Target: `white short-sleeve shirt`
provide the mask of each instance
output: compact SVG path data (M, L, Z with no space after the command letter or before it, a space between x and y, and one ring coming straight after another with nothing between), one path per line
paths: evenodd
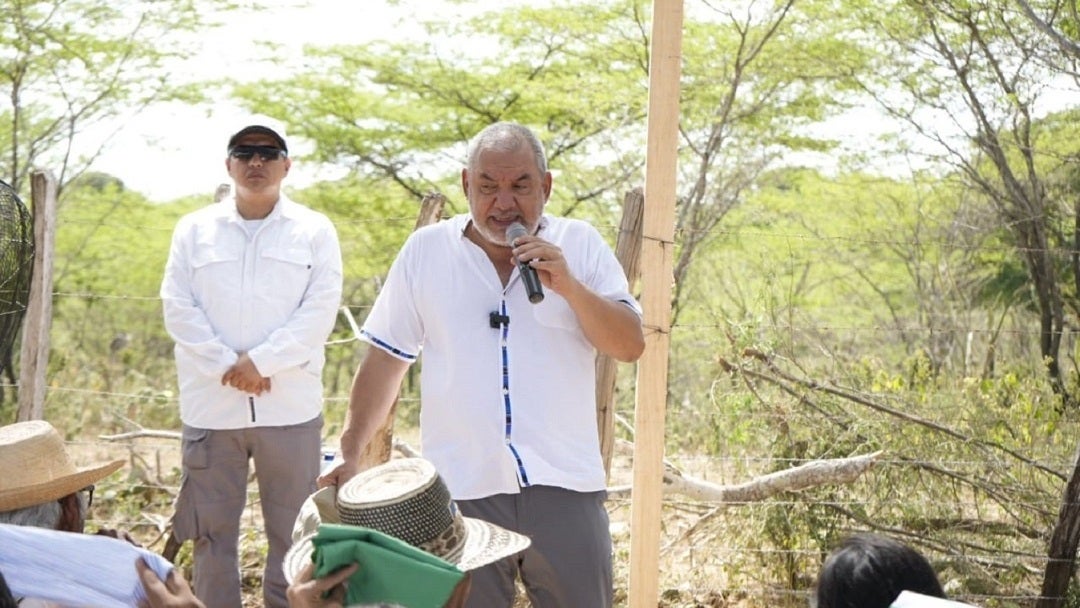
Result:
M545 485L580 491L598 491L607 487L597 432L595 400L595 348L589 343L566 300L548 289L542 302L530 304L516 268L505 289L485 252L463 235L471 216L464 214L413 232L399 253L361 332L367 341L399 358L413 362L423 353L421 375L421 427L423 455L434 463L456 499L465 500L518 491L522 486ZM640 315L640 306L629 292L626 277L614 254L596 229L584 221L544 216L538 236L560 247L574 276L601 296L625 303ZM492 327L492 315L509 318L507 323Z

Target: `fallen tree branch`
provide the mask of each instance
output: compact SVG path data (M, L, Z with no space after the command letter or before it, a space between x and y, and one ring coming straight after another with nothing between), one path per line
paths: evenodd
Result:
M883 452L879 451L870 454L838 459L816 460L788 469L764 475L736 485L718 485L686 476L666 463L663 479L664 495L675 494L705 502L716 502L729 504L761 501L780 493L796 491L819 486L851 483L872 467ZM631 486L609 487L608 497L627 497L631 491Z
M100 439L106 441L121 441L140 438L163 438L181 440L181 433L177 431L145 429L140 427L138 430L112 435L99 435Z
M779 493L797 491L812 487L850 483L867 471L875 462L882 452L878 451L870 454L846 458L812 461L789 469L768 474L737 485L718 485L686 476L668 461L664 461L663 489L665 495L674 494L705 502L734 503L759 502ZM119 441L145 437L181 439L181 434L176 431L156 430L139 427L135 430L120 434L99 436L104 441ZM420 453L406 442L395 438L392 447L406 457L421 457ZM632 486L615 486L608 489L609 498L629 497ZM621 439L616 446L624 451L632 451L633 445Z
M888 406L869 397L858 394L854 389L848 390L813 380L797 377L779 368L770 356L756 349L745 349L742 354L745 358L761 362L774 376L751 369L747 366L733 364L721 356L718 361L722 368L729 373L736 373L768 382L780 387L790 394L797 395L796 391L783 383L790 383L812 391L826 393L869 408L900 420L927 428L959 441L979 446L1003 453L1030 467L1040 470L1065 482L1067 477L1062 473L1039 461L1029 458L1017 451L1001 444L965 434L931 420Z

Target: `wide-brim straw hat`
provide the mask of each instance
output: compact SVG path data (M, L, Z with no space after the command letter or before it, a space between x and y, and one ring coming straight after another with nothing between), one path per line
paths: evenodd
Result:
M362 472L337 489L334 510L328 508L334 488L325 488L310 497L302 510L293 534L294 544L286 555L284 569L290 583L305 565L311 563L312 537L319 523L336 523L366 527L399 539L447 561L463 571L469 571L519 553L532 543L528 537L482 520L461 515L444 482L432 463L422 458L398 458Z
M103 479L123 466L123 459L78 469L73 463L60 434L50 423L41 420L16 423L0 427L0 512L11 511L56 500L79 491Z

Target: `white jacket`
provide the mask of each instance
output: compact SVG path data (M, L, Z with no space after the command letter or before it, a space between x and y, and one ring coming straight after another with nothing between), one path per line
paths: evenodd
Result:
M326 216L282 197L250 238L232 197L188 214L176 224L161 289L166 329L174 340L180 393L181 420L188 426L210 429L232 429L261 426L284 426L308 421L321 413L323 392L321 376L325 360L324 345L334 325L342 291L342 262L336 229ZM221 378L244 351L248 353L261 375L271 379L271 390L257 396L221 384Z

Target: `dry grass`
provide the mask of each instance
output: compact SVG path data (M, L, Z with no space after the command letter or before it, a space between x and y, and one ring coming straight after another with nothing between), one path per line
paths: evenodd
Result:
M711 506L677 501L665 501L661 524L659 578L660 606L666 608L805 605L805 598L782 591L765 603L761 601L761 590L731 591L755 579L732 580L732 556L727 548L741 544L730 536L745 528L745 522L729 521L728 514ZM160 552L164 549L172 500L179 482L179 442L166 439L142 439L121 443L110 443L88 438L71 444L80 462L95 462L123 458L129 465L99 486L88 527L125 528L148 548ZM244 515L241 564L245 589L245 607L261 606L261 575L265 553L256 486L249 486L249 503ZM616 606L628 605L631 534L631 504L629 498L616 498L608 502L615 553ZM615 458L611 485L629 484L633 475L627 458ZM707 461L690 457L678 461L687 474L710 478L710 472L702 469ZM175 562L190 576L191 557L189 542L181 550ZM416 440L407 432L402 438L411 442ZM527 601L519 601L518 606L528 606Z

